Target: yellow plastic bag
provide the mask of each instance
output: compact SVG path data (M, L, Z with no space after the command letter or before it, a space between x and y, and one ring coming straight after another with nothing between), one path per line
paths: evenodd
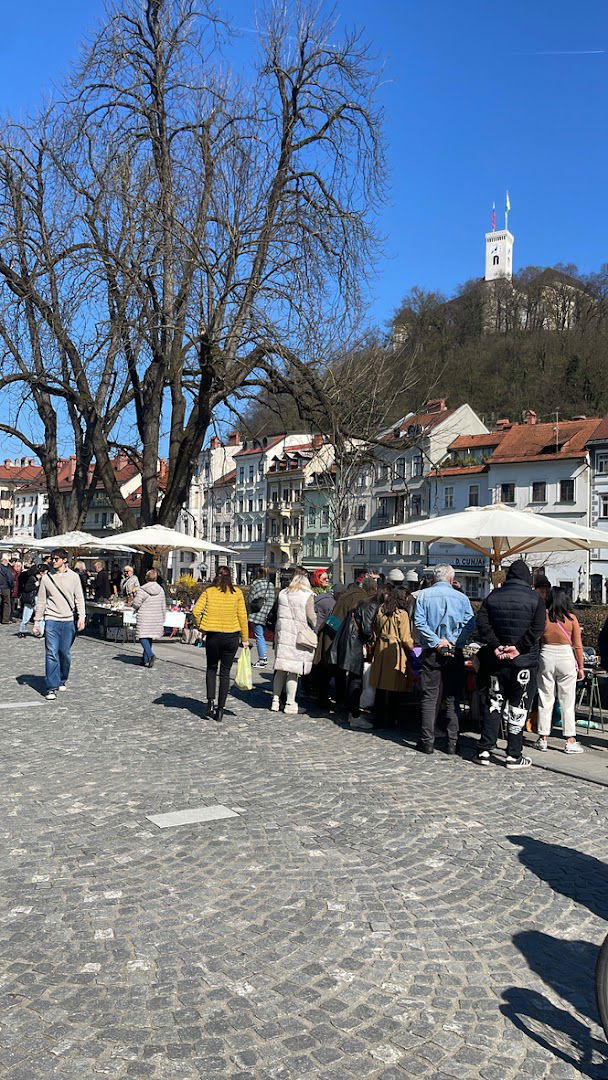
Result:
M251 656L249 648L242 648L237 664L235 683L240 690L247 691L251 690L253 686Z

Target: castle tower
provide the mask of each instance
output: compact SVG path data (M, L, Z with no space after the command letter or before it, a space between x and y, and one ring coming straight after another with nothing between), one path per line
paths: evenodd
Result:
M514 236L506 227L504 230L492 231L485 234L486 248L485 271L485 281L491 281L502 279L511 280L513 271L513 254Z

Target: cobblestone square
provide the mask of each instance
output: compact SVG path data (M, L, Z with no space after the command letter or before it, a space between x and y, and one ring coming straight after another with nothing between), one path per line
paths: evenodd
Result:
M151 671L139 667L132 649L87 638L77 641L68 692L53 703L41 698L43 647L33 639L18 640L11 627L1 627L2 785L0 790L2 885L0 1074L10 1080L87 1080L94 1077L205 1078L431 1078L435 1080L608 1077L608 1053L594 1005L593 970L608 907L606 788L534 768L522 776L436 753L431 759L415 753L398 737L354 732L324 716L270 714L265 690L230 697L223 725L202 719L203 680L197 668L159 660ZM219 806L233 810L233 817L159 829L148 816Z

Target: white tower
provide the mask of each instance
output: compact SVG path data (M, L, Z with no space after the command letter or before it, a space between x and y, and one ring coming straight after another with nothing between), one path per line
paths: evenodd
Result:
M502 279L512 280L513 268L513 254L514 236L507 228L499 231L492 231L485 234L486 246L485 281L491 281Z

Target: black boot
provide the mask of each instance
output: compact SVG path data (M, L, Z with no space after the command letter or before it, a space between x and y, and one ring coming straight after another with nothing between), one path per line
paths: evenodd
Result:
M214 719L215 714L216 706L215 702L213 700L209 700L207 703L205 712L203 717L207 718Z
M220 708L219 705L214 714L214 720L219 723L222 722L224 713L224 707Z

